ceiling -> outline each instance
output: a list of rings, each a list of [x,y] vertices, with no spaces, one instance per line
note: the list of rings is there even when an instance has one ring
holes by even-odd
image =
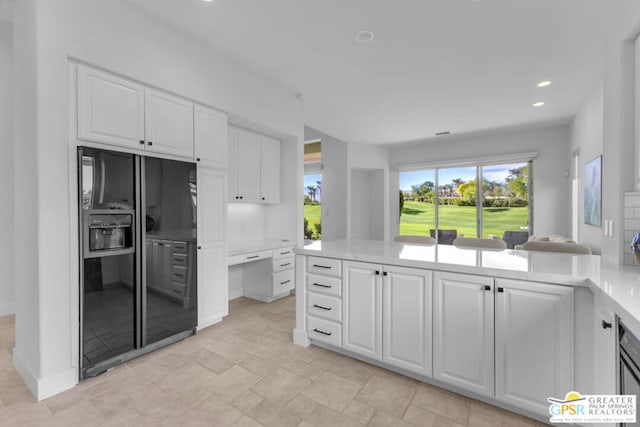
[[[435,133],[445,131],[457,134],[514,126],[532,126],[553,121],[569,121],[598,82],[602,71],[603,9],[608,3],[598,0],[232,0],[128,0],[160,20],[205,42],[277,81],[293,93],[304,93],[305,124],[344,141],[377,144],[413,141],[434,137]],[[375,31],[375,38],[368,44],[356,43],[355,34],[364,29]],[[537,82],[551,80],[550,87],[538,88]],[[546,102],[541,108],[531,106],[536,101]]]

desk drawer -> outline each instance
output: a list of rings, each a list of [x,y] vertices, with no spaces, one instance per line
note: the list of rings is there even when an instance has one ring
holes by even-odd
[[[311,293],[313,292],[307,292],[307,313],[315,317],[323,318],[337,322],[341,322],[341,299],[337,297],[333,296]]]
[[[187,254],[174,253],[173,256],[173,265],[179,267],[187,267]]]
[[[326,258],[310,256],[307,259],[307,271],[311,273],[332,276],[337,277],[341,277],[341,261],[337,259]]]
[[[171,294],[175,296],[181,297],[185,297],[186,293],[186,286],[183,284],[173,282],[171,286]]]
[[[288,247],[290,248],[284,248],[274,249],[273,252],[273,259],[276,260],[284,258],[286,258],[294,256],[293,247]]]
[[[273,273],[272,284],[273,295],[279,295],[286,292],[291,291],[295,286],[295,270],[285,270],[274,274]]]
[[[290,256],[292,257],[278,259],[274,259],[273,262],[273,273],[286,270],[290,270],[295,268],[295,256]]]
[[[341,324],[334,322],[309,316],[307,316],[307,331],[309,339],[325,342],[337,347],[341,347]]]
[[[175,283],[179,283],[186,284],[187,270],[186,268],[182,267],[174,267],[172,273],[172,281]]]
[[[272,250],[267,250],[269,251],[264,251],[248,253],[235,255],[228,257],[228,265],[232,265],[239,264],[256,261],[267,258],[270,258],[272,255]]]
[[[172,242],[173,246],[173,249],[174,253],[187,253],[188,243],[186,242],[178,241],[174,241]]]
[[[307,274],[307,290],[309,291],[318,292],[331,295],[341,296],[341,279],[332,277],[328,277],[314,274]]]

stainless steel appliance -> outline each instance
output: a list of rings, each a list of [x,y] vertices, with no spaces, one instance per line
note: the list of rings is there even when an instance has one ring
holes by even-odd
[[[78,188],[81,267],[80,311],[81,315],[81,378],[97,375],[113,366],[193,334],[197,323],[197,290],[195,246],[196,224],[196,164],[84,147],[78,147]]]
[[[620,321],[618,321],[619,350],[620,368],[619,374],[620,390],[620,394],[625,395],[636,395],[636,402],[640,402],[640,338],[632,332]],[[623,424],[621,425],[628,426],[633,426],[640,425],[640,422]]]

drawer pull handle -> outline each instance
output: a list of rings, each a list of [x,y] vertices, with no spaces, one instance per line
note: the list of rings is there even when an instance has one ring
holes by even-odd
[[[256,255],[252,256],[246,257],[246,259],[252,259],[259,258],[259,255]]]
[[[288,251],[284,252],[280,252],[280,255],[290,254],[291,252],[292,251]]]
[[[329,266],[326,266],[314,264],[313,267],[326,269],[330,269],[333,267]]]
[[[327,332],[320,330],[316,328],[314,328],[314,332],[328,336],[332,335],[332,333]]]
[[[290,263],[284,263],[286,264],[281,264],[280,267],[282,267],[287,266],[292,264]]]
[[[602,325],[603,329],[605,329],[612,328],[612,323],[608,322],[604,320],[602,320]]]
[[[314,304],[313,307],[320,309],[329,311],[333,309],[329,307],[325,307],[320,305]]]
[[[312,285],[324,288],[332,288],[332,285],[326,285],[318,283],[313,283]]]
[[[291,282],[289,281],[291,280],[287,280],[283,282],[280,282],[281,285],[283,285]]]

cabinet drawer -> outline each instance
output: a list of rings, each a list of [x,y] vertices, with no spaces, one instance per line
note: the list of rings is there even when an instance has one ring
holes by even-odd
[[[173,245],[174,253],[182,253],[186,254],[187,252],[188,244],[187,242],[177,241],[173,241],[172,243]]]
[[[173,256],[173,263],[174,267],[186,267],[187,265],[187,254],[174,253]]]
[[[186,293],[186,287],[184,284],[176,283],[175,282],[171,284],[171,286],[170,290],[172,295],[180,297],[184,297]]]
[[[340,298],[333,296],[311,293],[313,292],[307,292],[307,313],[315,317],[319,317],[338,322],[341,322],[342,317],[341,302]]]
[[[256,252],[242,254],[234,255],[228,257],[228,265],[234,265],[239,264],[256,261],[267,258],[270,258],[272,255],[272,250]]]
[[[273,273],[286,270],[290,270],[295,268],[295,257],[291,256],[292,257],[278,259],[274,259],[273,262]]]
[[[307,290],[310,291],[323,293],[337,296],[341,296],[341,279],[332,277],[329,277],[312,274],[307,274]]]
[[[307,269],[309,273],[312,273],[324,275],[339,277],[341,276],[341,261],[337,259],[325,258],[309,256],[307,260]]]
[[[293,247],[287,248],[273,249],[273,259],[276,260],[284,258],[286,258],[294,256]]]
[[[187,269],[183,267],[174,267],[172,273],[172,281],[175,283],[179,283],[186,284]]]
[[[273,295],[279,295],[286,292],[291,291],[295,286],[295,270],[286,270],[273,274],[273,279],[272,283]]]
[[[307,329],[308,337],[313,340],[325,342],[337,347],[341,347],[341,325],[338,323],[309,316],[307,316]]]

